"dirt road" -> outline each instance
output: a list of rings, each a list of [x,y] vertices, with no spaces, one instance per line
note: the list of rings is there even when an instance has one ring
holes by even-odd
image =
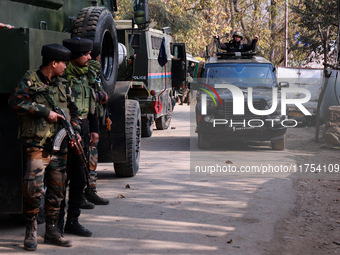
[[[153,137],[142,139],[142,149],[139,173],[135,177],[126,179],[116,178],[111,164],[100,164],[98,188],[99,194],[111,200],[108,206],[98,206],[93,210],[83,210],[80,221],[95,234],[90,238],[64,235],[73,240],[73,248],[63,248],[43,244],[44,227],[39,225],[38,249],[34,254],[203,254],[215,254],[219,255],[232,254],[317,254],[311,248],[309,253],[303,253],[304,238],[309,237],[307,244],[313,244],[313,240],[317,235],[308,232],[308,222],[304,221],[308,212],[311,216],[307,219],[317,219],[323,211],[313,214],[314,185],[319,181],[314,178],[302,181],[288,173],[271,175],[253,176],[242,175],[230,178],[225,174],[214,176],[208,173],[193,174],[193,162],[197,162],[200,156],[207,155],[216,163],[239,166],[246,165],[253,165],[265,162],[275,164],[281,163],[287,165],[312,159],[317,155],[329,162],[334,159],[334,155],[320,154],[319,146],[310,142],[312,130],[300,129],[288,133],[287,150],[280,152],[270,150],[266,144],[254,147],[241,147],[203,152],[197,149],[195,138],[190,139],[190,108],[176,105],[170,129],[163,131],[154,130]],[[15,254],[27,254],[23,249],[24,227],[19,224],[15,224],[6,216],[0,216],[0,253]],[[340,212],[332,207],[332,229],[338,229],[335,211]],[[324,246],[332,247],[332,252],[338,251],[335,237]],[[329,206],[319,198],[317,204],[326,210]],[[308,188],[306,200],[304,198],[305,191],[301,192],[301,185]],[[311,230],[317,232],[317,226],[309,225]]]

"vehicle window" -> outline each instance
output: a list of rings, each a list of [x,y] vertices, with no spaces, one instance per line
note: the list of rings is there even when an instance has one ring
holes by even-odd
[[[151,35],[152,48],[156,50],[159,50],[161,46],[162,40],[163,39],[158,37],[152,36]]]
[[[204,78],[206,78],[206,82],[210,84],[223,83],[228,83],[243,87],[253,87],[260,86],[271,87],[275,86],[275,77],[272,65],[268,64],[220,64],[216,65],[207,65]]]

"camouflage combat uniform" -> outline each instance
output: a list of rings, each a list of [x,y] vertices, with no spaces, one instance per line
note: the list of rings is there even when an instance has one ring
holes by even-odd
[[[89,151],[90,137],[90,133],[93,132],[98,133],[98,121],[95,109],[95,92],[91,87],[87,78],[88,68],[87,66],[83,67],[78,67],[69,62],[65,71],[64,77],[69,81],[70,86],[74,100],[79,110],[81,121],[81,130],[80,134],[82,138],[83,148],[85,153]],[[81,211],[80,210],[83,199],[83,194],[86,183],[86,175],[79,158],[80,157],[70,150],[67,168],[69,187],[69,197],[67,215],[67,220],[65,228],[65,232],[84,236],[90,236],[93,234],[88,230],[79,225],[78,220]],[[65,200],[63,201],[59,220],[63,226],[65,212],[64,210],[65,206]],[[75,233],[68,227],[72,226],[73,221],[76,225],[76,229],[80,230]]]
[[[58,219],[58,215],[60,208],[60,204],[64,197],[64,193],[66,174],[67,150],[67,138],[63,142],[60,151],[52,151],[52,146],[54,137],[61,128],[60,124],[47,122],[47,118],[50,112],[53,108],[53,102],[71,116],[71,120],[74,128],[79,130],[77,106],[71,100],[70,91],[67,85],[67,81],[59,77],[55,77],[49,82],[39,69],[38,71],[28,71],[19,83],[9,101],[11,107],[19,115],[20,121],[20,135],[25,147],[26,168],[23,182],[24,212],[29,218],[38,214],[44,189],[44,181],[46,186],[45,203],[45,208],[46,218],[55,221]],[[48,99],[52,97],[52,102]]]
[[[190,75],[186,77],[186,82],[183,82],[183,83],[179,91],[180,95],[179,93],[180,105],[182,105],[184,103],[190,104],[190,89],[189,85],[193,80],[193,79]]]
[[[96,93],[96,110],[98,119],[100,120],[103,118],[104,110],[103,106],[101,102],[101,91],[104,91],[99,74],[99,69],[100,71],[101,66],[99,62],[91,59],[88,66],[89,67],[88,78],[89,82]],[[92,146],[90,146],[89,151],[89,167],[90,171],[89,176],[89,187],[92,188],[96,188],[97,174],[96,170],[98,161],[98,142]]]

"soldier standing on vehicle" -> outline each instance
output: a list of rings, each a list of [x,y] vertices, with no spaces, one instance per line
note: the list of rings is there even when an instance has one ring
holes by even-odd
[[[96,109],[98,120],[103,119],[104,115],[104,109],[103,104],[106,104],[108,100],[108,95],[104,90],[101,82],[100,73],[101,64],[100,63],[100,55],[101,51],[100,48],[100,44],[95,44],[91,53],[91,59],[88,64],[89,68],[88,76],[89,82],[95,91],[96,95]],[[85,190],[85,196],[87,200],[96,205],[105,205],[109,204],[109,200],[103,198],[98,196],[96,187],[97,175],[96,171],[98,160],[98,142],[90,147],[89,158],[89,170],[90,168],[89,177],[89,186]]]
[[[80,129],[78,124],[79,118],[76,105],[71,100],[71,93],[66,80],[59,77],[63,75],[66,65],[66,61],[70,60],[71,53],[68,49],[58,44],[50,44],[42,47],[41,54],[43,58],[41,67],[36,71],[27,71],[17,86],[9,101],[10,107],[19,115],[20,125],[20,135],[24,144],[26,168],[24,173],[23,188],[23,209],[26,220],[26,228],[24,246],[26,250],[34,251],[37,247],[37,217],[40,207],[45,184],[46,188],[45,199],[46,229],[44,238],[44,242],[66,247],[72,246],[71,241],[64,238],[59,232],[57,226],[58,215],[60,208],[60,204],[64,197],[66,172],[67,150],[68,139],[63,140],[60,151],[53,151],[52,148],[54,137],[61,128],[58,119],[63,117],[53,110],[56,105],[68,114],[70,113],[72,122],[75,130]]]
[[[254,51],[258,40],[258,35],[254,36],[253,40],[252,40],[251,44],[244,44],[242,43],[243,37],[242,33],[240,31],[236,31],[233,35],[233,39],[231,40],[227,43],[221,43],[219,38],[218,36],[214,36],[214,38],[217,42],[218,45],[220,49],[226,50],[228,52],[241,52]]]
[[[87,75],[89,70],[88,65],[89,61],[91,58],[90,54],[93,48],[93,44],[92,40],[80,38],[72,38],[63,40],[63,45],[72,52],[71,59],[67,66],[64,77],[69,81],[72,92],[72,95],[79,110],[81,121],[81,135],[85,152],[89,152],[89,146],[92,146],[98,142],[99,137],[98,132],[99,132],[98,121],[95,109],[95,93],[89,83]],[[86,184],[87,170],[82,167],[81,159],[70,150],[67,170],[69,185],[69,197],[66,223],[64,229],[65,233],[83,236],[92,236],[92,232],[81,225],[78,220],[81,212],[80,207],[82,203],[84,194],[84,189]],[[65,210],[64,212],[65,200],[62,205],[58,226],[61,231],[63,230]]]

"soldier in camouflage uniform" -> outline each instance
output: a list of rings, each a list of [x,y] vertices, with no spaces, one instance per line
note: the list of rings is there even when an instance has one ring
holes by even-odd
[[[242,43],[243,37],[242,33],[240,31],[236,31],[233,35],[233,39],[231,40],[227,43],[221,43],[219,38],[218,36],[214,36],[214,40],[216,41],[219,48],[225,50],[229,52],[241,52],[254,51],[256,47],[257,42],[259,37],[257,35],[255,36],[250,44],[246,44]]]
[[[73,97],[79,110],[81,121],[81,132],[80,134],[82,138],[84,151],[89,153],[89,147],[97,143],[99,138],[98,131],[99,133],[98,121],[95,106],[95,92],[89,83],[87,75],[89,70],[88,63],[91,58],[90,54],[93,48],[93,43],[91,40],[80,38],[72,38],[63,40],[63,45],[72,52],[71,59],[67,66],[64,76],[69,82]],[[87,237],[92,236],[92,232],[81,225],[78,220],[81,210],[80,210],[84,195],[84,190],[86,183],[86,169],[83,169],[80,159],[78,156],[71,152],[69,155],[68,166],[67,165],[69,184],[69,197],[67,215],[67,219],[64,230],[63,228],[64,222],[64,202],[62,205],[58,226],[62,232],[68,233]]]
[[[92,58],[89,62],[89,69],[88,76],[89,82],[95,91],[96,95],[96,106],[97,116],[99,120],[103,119],[104,113],[104,109],[103,104],[106,104],[108,100],[108,95],[104,90],[101,82],[100,73],[101,64],[100,63],[100,53],[101,53],[99,44],[95,44],[91,53],[91,58]],[[97,174],[96,170],[98,161],[98,142],[90,147],[89,161],[90,165],[89,182],[89,186],[85,190],[85,196],[87,200],[97,205],[105,205],[109,204],[109,200],[103,198],[98,196],[96,188]]]
[[[41,203],[45,182],[46,190],[45,199],[46,229],[44,242],[66,247],[72,246],[71,241],[65,239],[59,232],[56,224],[65,187],[67,152],[67,139],[64,140],[59,151],[52,151],[53,139],[62,126],[58,122],[58,118],[64,118],[53,110],[56,105],[62,109],[69,115],[71,115],[71,121],[74,128],[79,130],[79,118],[76,105],[71,100],[71,91],[67,85],[67,81],[60,78],[66,67],[66,61],[70,59],[71,52],[61,45],[57,44],[44,45],[42,49],[43,63],[39,70],[35,71],[28,71],[24,76],[15,89],[9,101],[10,107],[19,115],[20,125],[20,135],[24,145],[26,166],[23,183],[24,213],[26,220],[26,230],[24,244],[24,248],[31,251],[36,250],[37,244],[37,217]]]

